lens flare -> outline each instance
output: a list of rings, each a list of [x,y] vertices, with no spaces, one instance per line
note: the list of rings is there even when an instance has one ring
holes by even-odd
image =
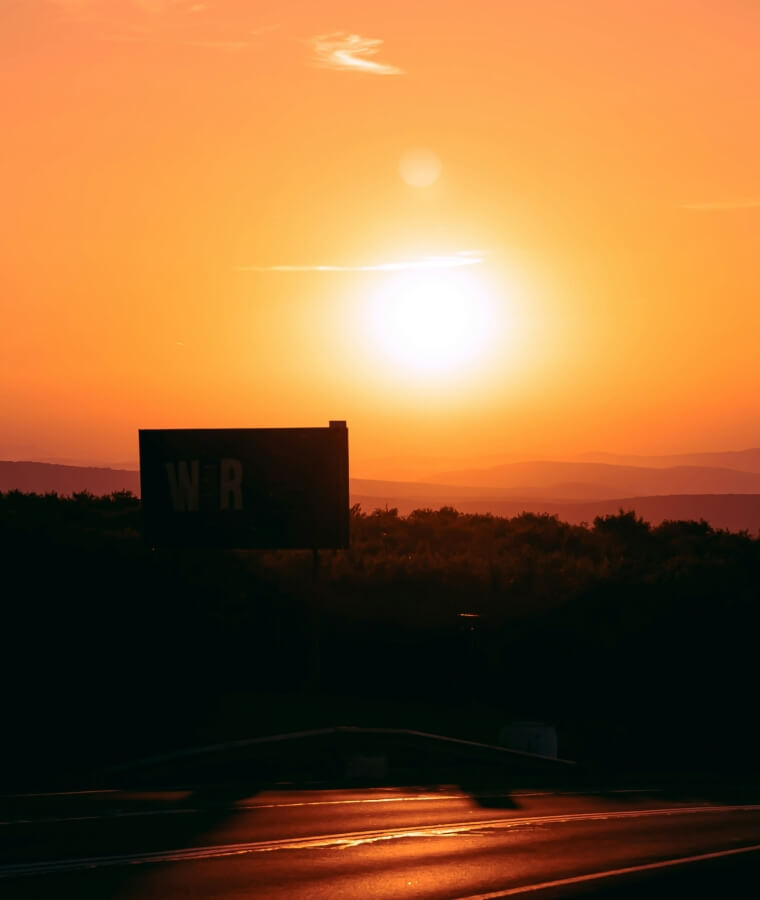
[[[433,184],[439,178],[442,168],[440,160],[437,155],[427,148],[411,148],[404,153],[399,162],[399,171],[402,178],[408,185],[418,188],[427,187]]]

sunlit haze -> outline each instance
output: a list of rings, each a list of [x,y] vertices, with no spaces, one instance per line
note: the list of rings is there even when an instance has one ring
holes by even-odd
[[[760,6],[742,0],[605,0],[450,3],[373,2],[262,0],[5,0],[0,6],[2,196],[0,458],[135,464],[138,427],[307,426],[345,418],[350,428],[352,473],[401,477],[400,457],[470,461],[498,455],[566,458],[587,451],[654,453],[736,449],[760,444],[757,257],[760,250],[760,127],[758,123]]]
[[[760,733],[756,733],[760,618],[760,0],[0,0],[0,561],[2,604],[0,787],[0,898],[351,900],[715,899],[760,896]]]

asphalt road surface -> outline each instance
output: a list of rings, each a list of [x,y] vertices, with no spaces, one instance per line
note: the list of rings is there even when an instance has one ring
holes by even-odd
[[[690,792],[659,789],[573,792],[532,790],[471,794],[453,788],[340,791],[272,790],[253,794],[243,788],[153,791],[112,791],[0,797],[0,896],[9,897],[271,898],[304,897],[325,900],[420,898],[443,900],[541,895],[530,889],[543,884],[550,893],[608,886],[646,874],[692,871],[718,862],[743,863],[742,879],[752,879],[754,886],[740,896],[760,896],[760,794],[703,788]],[[652,896],[651,889],[642,887],[640,896]]]

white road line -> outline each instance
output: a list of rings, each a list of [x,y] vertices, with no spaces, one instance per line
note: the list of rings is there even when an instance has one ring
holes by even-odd
[[[731,856],[741,854],[760,851],[760,844],[684,857],[676,858],[650,863],[582,875],[546,882],[538,883],[457,898],[457,900],[497,900],[526,893],[552,889],[578,884],[590,881],[659,869],[674,867],[685,864]]]
[[[606,789],[582,791],[523,791],[517,790],[510,792],[510,795],[519,796],[532,796],[598,795],[609,793],[657,793],[662,792],[662,788],[626,788],[622,789]],[[122,789],[117,788],[113,789],[96,789],[53,792],[0,794],[0,799],[44,798],[123,793],[128,793]],[[312,801],[316,804],[323,802],[327,803],[350,802],[371,802],[369,801],[344,800],[346,801]],[[418,795],[388,798],[389,799],[416,799]],[[434,794],[428,797],[432,799],[439,797],[443,798],[447,795]],[[393,788],[388,788],[380,790],[393,790]],[[502,795],[490,795],[486,796],[502,796]],[[454,795],[458,796],[469,796],[467,795]]]
[[[585,813],[531,817],[516,819],[494,819],[433,825],[425,827],[416,826],[398,829],[371,830],[347,833],[209,846],[117,855],[8,864],[0,866],[0,878],[61,872],[103,867],[192,860],[292,849],[305,849],[346,848],[377,841],[418,837],[436,837],[467,833],[482,829],[501,830],[539,824],[553,824],[569,822],[725,812],[760,811],[759,805],[728,805]]]
[[[0,827],[13,825],[32,824],[58,824],[68,822],[105,820],[131,817],[168,815],[223,810],[227,811],[290,808],[342,805],[350,805],[410,802],[430,802],[450,800],[496,799],[514,797],[571,796],[597,796],[606,794],[651,793],[661,793],[662,789],[620,789],[611,791],[521,792],[503,792],[497,793],[412,795],[378,798],[365,798],[268,803],[237,804],[221,807],[212,806],[201,808],[180,807],[160,810],[130,811],[118,810],[96,814],[73,816],[53,816],[0,821]],[[16,795],[20,797],[45,796],[63,796],[61,795]]]
[[[187,807],[152,810],[136,810],[130,811],[118,810],[97,814],[74,816],[58,816],[31,818],[0,821],[0,827],[4,826],[28,824],[59,824],[67,822],[107,820],[111,819],[207,812],[232,812],[244,810],[272,809],[340,805],[430,801],[437,800],[469,800],[469,795],[432,795],[426,796],[338,800],[312,801],[285,803],[257,804],[238,804],[223,806]],[[480,795],[494,798],[511,796],[505,793],[496,795]]]
[[[472,793],[413,795],[383,798],[371,798],[303,801],[295,802],[264,804],[253,804],[237,808],[278,808],[311,806],[406,802],[450,800],[493,799],[512,797],[569,796],[597,796],[606,794],[649,793],[661,793],[663,789],[618,789],[608,791],[524,792]]]
[[[371,804],[384,803],[432,801],[445,800],[469,799],[471,795],[463,794],[432,794],[430,795],[416,795],[380,798],[365,798],[330,800],[303,801],[295,802],[263,804],[248,804],[236,806],[238,808],[253,809],[302,807],[340,805]],[[496,794],[487,796],[495,797],[510,796],[509,794]]]

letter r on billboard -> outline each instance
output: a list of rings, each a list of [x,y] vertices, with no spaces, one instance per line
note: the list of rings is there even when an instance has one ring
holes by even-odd
[[[243,470],[242,463],[236,459],[223,458],[220,463],[220,509],[225,510],[231,509],[236,510],[242,510],[243,506],[242,491],[242,480]]]

